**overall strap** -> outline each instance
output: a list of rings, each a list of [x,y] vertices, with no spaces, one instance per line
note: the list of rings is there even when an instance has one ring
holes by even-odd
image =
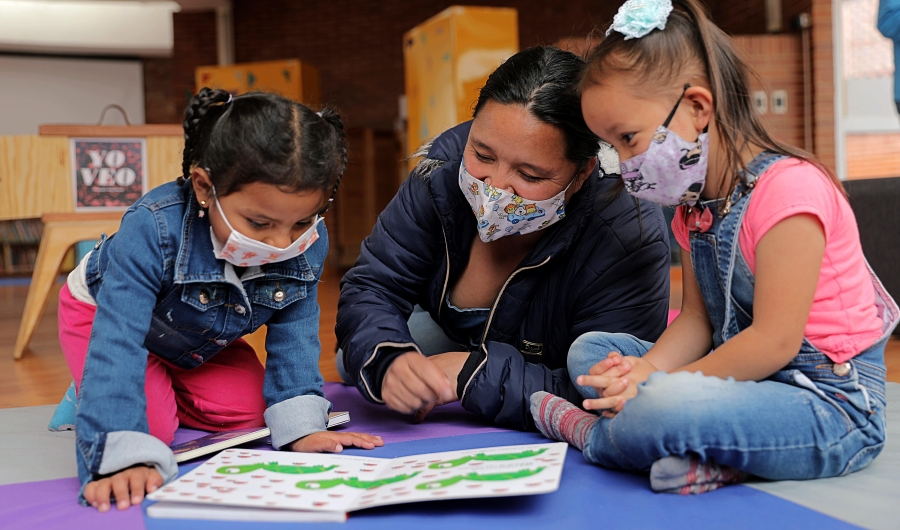
[[[725,280],[724,292],[725,298],[725,312],[721,334],[723,343],[729,339],[728,330],[732,321],[733,305],[732,289],[733,277],[739,243],[739,232],[749,203],[750,195],[758,180],[773,164],[788,157],[785,155],[766,150],[756,156],[742,173],[740,181],[729,199],[729,203],[726,207],[719,232],[724,238],[716,238],[721,242],[727,240],[730,245],[727,263],[717,259],[720,272]],[[736,215],[728,215],[729,211]]]

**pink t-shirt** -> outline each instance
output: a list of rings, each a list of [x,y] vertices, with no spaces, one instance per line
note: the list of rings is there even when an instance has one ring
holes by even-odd
[[[785,159],[774,164],[762,175],[753,192],[739,234],[740,250],[751,271],[755,274],[755,249],[761,239],[775,225],[786,218],[800,214],[810,214],[816,216],[823,226],[826,238],[825,250],[813,304],[805,330],[805,337],[816,347],[836,363],[844,362],[871,346],[882,334],[882,322],[875,305],[875,292],[862,252],[856,220],[848,202],[839,192],[827,175],[813,165],[797,159]],[[679,207],[672,224],[673,232],[679,244],[686,250],[690,250],[689,231]]]

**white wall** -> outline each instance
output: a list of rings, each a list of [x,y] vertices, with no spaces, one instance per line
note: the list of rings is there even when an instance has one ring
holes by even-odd
[[[850,78],[845,80],[845,89],[846,107],[844,121],[844,131],[848,133],[900,132],[900,120],[894,100],[893,78],[885,77],[861,79]]]
[[[143,70],[139,60],[107,60],[0,55],[0,135],[37,134],[39,125],[49,123],[96,124],[104,107],[109,104],[118,104],[125,109],[132,124],[144,124],[144,108]],[[118,113],[110,109],[104,124],[124,124]]]

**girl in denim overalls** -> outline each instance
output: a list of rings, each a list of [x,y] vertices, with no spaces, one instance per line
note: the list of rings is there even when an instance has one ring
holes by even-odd
[[[378,436],[325,431],[331,404],[324,398],[319,368],[317,285],[327,251],[327,233],[321,217],[330,204],[347,161],[343,127],[337,114],[328,109],[318,112],[272,94],[254,93],[232,98],[226,91],[204,89],[190,101],[185,120],[184,178],[153,190],[126,211],[116,235],[102,238],[73,272],[60,293],[60,343],[77,386],[76,451],[83,502],[105,512],[114,498],[119,510],[141,502],[144,495],[177,476],[178,469],[169,446],[179,425],[202,430],[220,431],[269,425],[273,447],[306,452],[340,451],[344,445],[372,448],[383,443]],[[241,338],[266,324],[267,363],[264,369],[252,348]]]
[[[624,188],[637,197],[678,207],[673,226],[683,257],[683,304],[680,314],[654,345],[623,334],[592,333],[581,336],[569,349],[569,373],[584,399],[584,409],[602,411],[599,417],[545,392],[532,395],[532,414],[543,433],[582,448],[586,459],[605,467],[649,473],[653,490],[687,494],[704,492],[751,475],[774,480],[828,477],[851,473],[867,466],[882,449],[885,438],[885,344],[898,319],[898,308],[869,269],[862,254],[856,224],[839,182],[808,154],[773,140],[754,113],[748,85],[748,69],[733,49],[730,39],[710,22],[697,0],[629,0],[619,11],[605,40],[593,50],[580,86],[585,120],[592,130],[619,150]]]

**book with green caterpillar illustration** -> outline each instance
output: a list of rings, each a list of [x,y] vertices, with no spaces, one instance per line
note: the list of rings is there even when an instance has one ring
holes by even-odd
[[[215,433],[170,447],[174,453],[176,462],[183,462],[226,449],[261,439],[270,436],[270,431],[267,427],[242,429]],[[331,428],[349,422],[349,412],[342,411],[329,413],[327,428]]]
[[[336,455],[231,449],[224,451],[177,480],[150,494],[148,499],[160,502],[149,507],[147,513],[152,517],[195,519],[260,520],[297,521],[343,520],[347,512],[377,506],[433,500],[542,494],[558,490],[567,447],[565,442],[499,447],[414,455],[389,459]]]

